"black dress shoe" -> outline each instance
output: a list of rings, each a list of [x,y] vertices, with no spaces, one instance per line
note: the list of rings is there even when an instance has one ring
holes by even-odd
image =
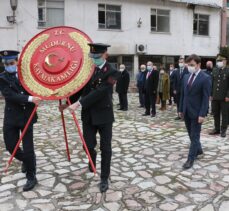
[[[36,186],[37,182],[37,180],[35,176],[33,179],[28,179],[26,183],[23,188],[23,191],[30,191],[31,190]]]
[[[121,110],[125,111],[129,111],[128,110],[127,108],[125,108]]]
[[[146,113],[141,116],[150,116],[150,113]]]
[[[226,136],[226,131],[222,131],[221,133],[221,137],[225,138]]]
[[[199,159],[197,158],[202,158],[204,154],[202,150],[200,151],[198,151],[197,154],[196,158]]]
[[[102,179],[100,183],[100,192],[102,193],[106,192],[109,188],[108,181],[107,179]]]
[[[210,135],[216,135],[220,134],[220,130],[213,129],[209,134]]]
[[[123,110],[123,108],[118,108],[120,109],[116,109],[119,110]]]
[[[151,114],[151,117],[155,117],[156,115],[155,114]]]
[[[181,120],[181,118],[179,117],[177,117],[173,120]]]
[[[22,163],[21,170],[22,173],[26,173],[27,171],[26,167],[24,163]]]
[[[192,167],[194,163],[194,161],[192,160],[187,160],[185,164],[183,165],[183,169],[188,169],[192,168]]]

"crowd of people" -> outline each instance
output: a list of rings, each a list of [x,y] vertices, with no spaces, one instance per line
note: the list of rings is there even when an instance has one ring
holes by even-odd
[[[204,153],[203,152],[200,140],[201,127],[207,115],[213,115],[214,119],[214,129],[208,133],[211,135],[216,135],[220,134],[222,138],[226,137],[226,133],[229,122],[229,70],[227,67],[227,56],[223,55],[218,55],[216,61],[216,66],[214,69],[212,61],[207,61],[206,65],[206,69],[201,70],[201,58],[194,54],[185,59],[184,57],[180,57],[178,67],[176,69],[174,64],[170,64],[169,70],[167,70],[162,66],[160,66],[159,71],[152,61],[148,61],[147,64],[141,64],[140,69],[136,77],[139,96],[139,107],[145,109],[143,116],[147,116],[156,117],[156,104],[161,104],[160,110],[165,112],[167,103],[169,105],[176,104],[177,108],[177,115],[175,120],[184,120],[188,133],[191,142],[187,161],[183,166],[184,169],[188,169],[192,167],[196,158]],[[117,86],[119,85],[119,80],[125,80],[121,77],[118,81]],[[122,105],[122,101],[120,99],[120,105]],[[125,93],[127,93],[127,89],[125,89]]]
[[[144,116],[156,117],[156,103],[161,103],[160,110],[165,111],[167,103],[172,105],[173,103],[177,105],[177,115],[176,120],[184,120],[191,143],[187,160],[183,166],[184,170],[192,167],[196,158],[203,153],[200,138],[201,126],[205,119],[208,113],[212,113],[214,117],[214,128],[209,134],[214,135],[220,134],[222,137],[226,137],[226,132],[229,121],[229,70],[227,67],[227,57],[223,55],[218,55],[215,69],[211,61],[207,62],[207,70],[201,70],[201,58],[194,54],[188,57],[186,61],[182,56],[179,60],[179,67],[175,69],[172,63],[168,71],[161,65],[159,69],[150,61],[140,66],[140,70],[137,76],[137,86],[139,94],[139,106],[145,110]],[[89,56],[95,65],[95,69],[93,75],[90,80],[81,91],[70,97],[69,101],[73,104],[71,105],[63,105],[59,108],[61,112],[66,108],[72,112],[77,109],[81,109],[83,135],[92,161],[95,168],[97,161],[97,149],[96,151],[97,139],[96,134],[99,133],[100,137],[101,161],[101,180],[99,184],[101,193],[106,192],[109,187],[108,179],[110,175],[110,171],[112,154],[112,131],[114,119],[112,100],[113,86],[117,81],[116,90],[119,96],[120,106],[119,110],[124,111],[128,111],[128,100],[127,96],[130,80],[130,76],[124,64],[120,65],[119,72],[110,64],[107,61],[108,56],[107,51],[108,45],[97,43],[89,43],[90,51]],[[18,57],[19,51],[6,51],[0,51],[0,56],[4,65],[5,71],[0,74],[0,90],[5,100],[5,106],[3,128],[3,136],[5,144],[7,150],[12,154],[14,150],[21,132],[25,127],[35,105],[38,105],[42,99],[38,97],[30,95],[22,86],[17,71]],[[22,162],[22,172],[26,173],[27,180],[22,191],[28,191],[33,189],[37,185],[36,170],[36,158],[33,140],[33,124],[37,122],[37,115],[35,115],[22,141],[23,147],[16,151],[15,158]],[[90,172],[94,172],[90,162],[88,166]],[[209,109],[209,101],[211,101],[211,109]]]

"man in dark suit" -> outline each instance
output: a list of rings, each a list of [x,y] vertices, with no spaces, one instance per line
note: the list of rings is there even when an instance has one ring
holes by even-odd
[[[211,94],[212,102],[212,109],[214,117],[214,129],[210,132],[210,136],[211,135],[221,134],[221,137],[226,137],[226,133],[228,125],[229,107],[229,70],[227,67],[227,55],[218,55],[217,58],[217,68],[213,70],[212,75],[213,86],[212,87],[212,96]],[[222,122],[219,121],[222,119]]]
[[[89,56],[93,59],[94,64],[96,65],[94,73],[91,79],[81,91],[75,95],[70,98],[71,102],[74,102],[69,108],[70,111],[75,111],[78,107],[82,107],[82,111],[81,115],[83,124],[83,132],[86,143],[94,165],[96,165],[96,157],[97,153],[95,149],[97,144],[96,136],[97,132],[100,134],[101,165],[101,175],[100,190],[102,193],[107,191],[109,187],[108,183],[108,179],[110,174],[110,168],[112,153],[112,148],[111,144],[112,136],[112,125],[114,121],[112,98],[113,86],[117,80],[120,76],[120,72],[115,69],[106,61],[107,55],[107,48],[111,46],[99,43],[95,43],[93,44],[89,44],[90,48],[90,52]],[[89,170],[93,172],[91,167],[89,163]]]
[[[118,80],[116,86],[116,92],[118,93],[119,99],[120,108],[117,110],[121,110],[126,111],[128,110],[128,101],[127,94],[130,81],[130,77],[128,71],[126,69],[124,64],[121,64],[120,67],[121,76]]]
[[[156,116],[156,107],[157,91],[159,79],[159,73],[158,71],[153,69],[153,64],[150,60],[148,63],[147,61],[147,71],[145,84],[144,88],[145,94],[145,109],[146,107],[145,114],[143,114],[143,116],[147,116],[150,115],[150,110],[151,108],[151,116],[154,117]]]
[[[5,71],[0,74],[0,90],[5,99],[5,108],[4,115],[3,132],[5,145],[7,150],[12,153],[19,139],[20,133],[24,128],[34,108],[35,104],[39,103],[41,99],[37,97],[30,96],[22,86],[18,79],[17,70],[17,57],[19,53],[18,51],[0,51],[0,58],[1,56],[5,67]],[[31,123],[28,128],[23,140],[23,150],[19,147],[15,155],[15,158],[22,162],[22,172],[26,174],[27,181],[23,188],[23,191],[28,191],[34,188],[37,183],[36,174],[36,161],[34,149],[33,136],[33,125],[37,120],[37,115],[35,115]]]
[[[186,74],[184,77],[184,82],[182,86],[181,92],[179,112],[180,118],[184,118],[189,137],[191,142],[187,161],[183,166],[184,169],[188,169],[192,167],[195,159],[198,157],[196,156],[203,154],[202,145],[201,147],[200,138],[201,126],[207,114],[208,110],[209,100],[211,89],[211,82],[208,75],[203,72],[200,68],[201,64],[201,60],[199,56],[192,54],[187,60],[189,66],[188,67],[190,74]]]
[[[188,74],[188,70],[185,66],[184,57],[180,57],[179,62],[179,67],[175,73],[174,74],[174,81],[173,88],[175,97],[176,96],[177,108],[177,112],[178,114],[180,100],[181,86],[182,88],[183,79],[185,74]],[[179,114],[175,119],[176,120],[180,120]]]
[[[169,105],[172,105],[172,97],[174,102],[175,103],[176,103],[176,99],[173,88],[174,88],[174,78],[176,70],[174,66],[174,64],[170,64],[170,67],[168,72],[170,77],[170,94]]]

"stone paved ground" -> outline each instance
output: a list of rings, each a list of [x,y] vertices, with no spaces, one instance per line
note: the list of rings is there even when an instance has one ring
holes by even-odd
[[[136,94],[129,95],[130,107],[129,112],[120,112],[115,108],[116,121],[114,125],[113,140],[113,157],[110,190],[102,196],[98,190],[99,175],[95,176],[87,171],[87,161],[74,125],[69,113],[66,111],[67,119],[68,134],[72,159],[70,164],[66,158],[65,147],[59,113],[57,109],[57,102],[43,104],[39,109],[39,122],[35,127],[35,137],[37,160],[37,168],[39,184],[32,192],[22,192],[22,187],[25,182],[24,174],[20,173],[20,163],[14,160],[7,174],[2,173],[9,154],[5,152],[2,133],[3,101],[0,102],[0,172],[0,211],[14,210],[21,210],[95,210],[99,211],[108,210],[114,211],[119,210],[169,210],[190,211],[194,210],[209,211],[229,211],[229,138],[212,137],[208,136],[208,130],[212,128],[213,122],[210,116],[204,125],[201,139],[204,147],[205,156],[196,162],[193,169],[184,172],[181,167],[186,160],[189,142],[183,122],[174,122],[175,112],[175,106],[171,107],[164,113],[158,112],[157,118],[142,117],[143,110],[138,107]],[[100,172],[100,155],[98,161],[98,172]],[[117,104],[116,95],[114,104]]]

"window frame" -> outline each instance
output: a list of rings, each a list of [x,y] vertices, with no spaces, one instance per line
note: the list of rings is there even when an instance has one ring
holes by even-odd
[[[198,36],[209,37],[210,35],[210,14],[197,13],[193,13],[193,34],[194,36]],[[205,22],[209,23],[208,24],[208,30],[207,35],[204,34],[200,34],[199,28],[200,26],[200,21]],[[197,22],[197,29],[195,34],[194,25],[196,20]],[[205,16],[209,19],[208,20],[204,20],[199,17],[201,16]],[[197,14],[197,19],[196,17]]]
[[[159,33],[170,34],[171,32],[171,9],[155,8],[151,8],[150,11],[150,29],[151,33]],[[168,23],[169,29],[168,31],[158,31],[158,18],[159,20],[158,16],[163,17],[167,17],[169,20],[168,19],[169,25]],[[156,13],[154,16],[156,17],[156,26],[154,27],[152,27],[152,15],[153,17],[152,12],[154,9]],[[158,11],[168,12],[168,15],[160,15],[160,14],[158,15]],[[155,30],[152,30],[152,28],[155,28]]]
[[[98,3],[98,30],[102,30],[115,31],[121,31],[122,29],[122,5],[116,4],[114,4]],[[120,28],[107,28],[107,12],[119,13],[120,15]],[[104,12],[105,17],[104,18],[105,22],[104,24],[104,28],[100,27],[101,24],[103,24],[99,22],[99,14],[100,12]],[[120,7],[120,11],[111,10],[109,9],[108,11],[107,6],[111,6]],[[104,6],[104,10],[100,10],[100,6]]]
[[[41,28],[46,28],[51,27],[53,26],[48,26],[47,23],[48,22],[47,17],[47,11],[49,10],[46,10],[50,8],[53,9],[62,9],[63,8],[54,7],[48,7],[47,1],[51,1],[49,0],[44,0],[44,4],[43,6],[39,6],[39,0],[37,0],[37,7],[38,11],[37,9],[38,15],[38,22],[37,20],[38,26],[36,27]],[[44,20],[40,20],[39,17],[39,9],[43,9],[44,11]],[[63,7],[64,15],[65,13],[65,0],[58,0],[56,1],[63,2]],[[43,26],[38,24],[42,23],[44,24]],[[65,19],[65,16],[63,18]],[[65,22],[65,20],[63,21]]]

